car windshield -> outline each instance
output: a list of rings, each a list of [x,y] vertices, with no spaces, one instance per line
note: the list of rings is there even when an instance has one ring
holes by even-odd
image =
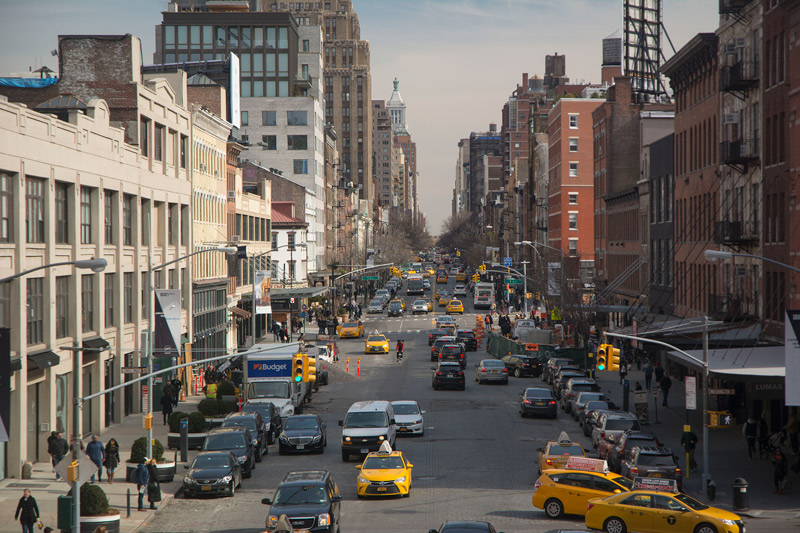
[[[273,381],[259,382],[258,381],[249,383],[248,388],[248,399],[273,398],[290,398],[289,383],[285,381]]]
[[[461,352],[461,351],[460,347],[456,346],[444,346],[440,352],[444,355],[448,355],[457,354]]]
[[[230,434],[208,435],[205,439],[203,446],[203,450],[208,451],[225,450],[242,449],[246,448],[246,443],[243,434],[231,433]]]
[[[597,392],[598,393],[590,392],[582,392],[578,398],[578,402],[584,403],[589,402],[596,399],[601,397],[603,393]],[[573,390],[575,390],[574,388],[573,386]]]
[[[627,430],[629,429],[640,430],[639,422],[635,419],[626,419],[608,418],[606,421],[605,428],[603,429],[610,430]]]
[[[262,404],[255,403],[251,404],[245,404],[242,408],[242,412],[257,412],[261,415],[265,422],[269,422],[272,416],[271,408],[272,404],[270,403],[264,403]]]
[[[347,414],[344,424],[345,427],[350,428],[379,428],[388,426],[388,420],[385,412],[352,412]]]
[[[587,411],[607,409],[610,405],[609,402],[603,401],[588,401],[585,406]]]
[[[461,369],[460,365],[456,363],[457,364],[440,364],[438,370],[441,372],[453,372],[460,371]]]
[[[619,477],[613,478],[613,481],[625,487],[626,489],[631,490],[633,489],[633,482],[629,479],[621,476]]]
[[[376,306],[382,306],[382,301],[379,299],[374,299],[370,302],[369,306],[373,307]]]
[[[673,495],[673,497],[682,503],[693,509],[698,511],[707,509],[710,507],[698,501],[683,493]]]
[[[311,486],[291,486],[278,488],[272,505],[305,505],[322,504],[327,503],[327,498],[323,487]]]
[[[369,342],[382,342],[387,341],[385,337],[381,335],[370,335],[367,340]]]
[[[527,389],[526,394],[527,398],[551,398],[551,394],[549,390],[545,389]]]
[[[352,322],[346,322],[341,325],[342,328],[356,328],[358,327],[358,323]]]
[[[638,460],[638,465],[651,466],[669,466],[674,467],[675,465],[673,457],[670,455],[662,455],[640,454]]]
[[[230,462],[228,457],[223,455],[202,455],[195,458],[191,466],[192,469],[219,468],[230,467]]]
[[[567,445],[554,444],[550,446],[549,455],[584,455],[584,451],[580,446],[575,444]]]
[[[418,406],[415,404],[393,404],[393,408],[396,415],[411,415],[420,413]]]
[[[483,362],[482,360],[482,365],[487,368],[500,368],[504,367],[504,365],[501,361],[495,360],[484,360]]]
[[[318,424],[315,418],[308,417],[303,417],[297,418],[293,417],[289,417],[286,421],[284,427],[285,430],[318,429]]]
[[[475,338],[475,334],[473,332],[469,331],[458,331],[457,336],[461,338],[466,338],[470,339]]]
[[[595,389],[597,389],[597,385],[590,383],[579,383],[577,384],[573,384],[572,386],[572,390],[573,392],[580,391],[589,391]]]
[[[223,420],[222,427],[238,426],[242,426],[252,431],[256,431],[256,423],[254,419],[240,416],[229,419]]]
[[[361,469],[401,469],[404,467],[402,459],[398,456],[390,456],[386,457],[376,456],[367,457]]]
[[[423,300],[415,300],[413,304],[414,305],[427,306],[427,303]]]
[[[628,449],[631,449],[636,446],[654,446],[654,439],[650,438],[644,438],[640,437],[634,438],[628,437],[625,443],[625,447]]]
[[[399,309],[403,306],[398,302],[394,302],[394,301],[390,303],[390,309]]]

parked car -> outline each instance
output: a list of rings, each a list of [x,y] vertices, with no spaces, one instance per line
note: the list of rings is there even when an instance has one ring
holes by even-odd
[[[242,412],[259,412],[267,427],[268,439],[268,444],[274,444],[282,429],[282,420],[279,411],[272,402],[247,402],[242,407]]]
[[[589,409],[586,413],[583,425],[583,429],[585,437],[591,437],[594,429],[597,425],[601,416],[606,413],[611,412],[613,413],[622,412],[615,408],[599,407],[594,409]]]
[[[267,426],[259,412],[253,412],[241,411],[232,413],[226,416],[222,423],[222,427],[241,426],[247,428],[250,432],[254,449],[254,457],[256,462],[261,462],[262,456],[268,454],[268,431]]]
[[[475,367],[475,380],[480,384],[487,382],[498,382],[508,385],[508,371],[502,361],[495,359],[485,359],[480,361]]]
[[[433,368],[432,383],[433,390],[437,390],[441,388],[450,387],[465,390],[465,378],[464,371],[459,363],[447,361],[445,362],[440,362],[437,366]]]
[[[625,432],[616,439],[616,443],[613,445],[609,442],[606,450],[604,451],[599,447],[601,457],[605,456],[610,470],[616,472],[620,472],[620,464],[623,459],[628,459],[632,449],[636,447],[661,447],[662,445],[654,433],[639,431],[630,431]],[[601,448],[603,445],[603,441],[601,441]]]
[[[295,415],[289,416],[284,424],[283,430],[278,440],[280,454],[303,452],[309,452],[324,453],[324,448],[327,444],[326,435],[326,425],[323,423],[318,415],[308,414],[310,415]]]
[[[253,444],[252,446],[253,439],[249,432],[246,428],[239,426],[231,427],[219,427],[211,429],[207,434],[204,440],[201,451],[218,451],[229,452],[233,454],[242,468],[242,477],[247,478],[252,477],[252,471],[255,467],[255,454]]]
[[[190,465],[183,465],[188,471],[185,475],[183,481],[183,493],[186,498],[194,497],[201,495],[223,494],[233,496],[237,487],[241,486],[242,474],[241,466],[234,455],[229,452],[218,451],[200,452],[194,459]]]
[[[569,379],[576,378],[586,378],[585,374],[582,370],[569,368],[571,369],[563,369],[559,371],[553,383],[552,388],[555,396],[559,401],[561,398],[561,393],[566,386]]]
[[[561,366],[574,363],[572,360],[567,358],[554,357],[549,359],[543,368],[543,372],[541,376],[542,380],[552,384],[553,379],[557,370]]]
[[[635,477],[651,477],[675,479],[680,491],[682,487],[682,471],[677,464],[677,459],[669,448],[661,447],[641,447],[637,446],[632,449],[627,457],[620,462],[620,474],[631,479]]]
[[[341,497],[338,486],[329,472],[324,470],[289,472],[278,487],[273,498],[262,498],[262,503],[270,506],[266,521],[266,529],[270,532],[275,531],[280,515],[286,515],[295,531],[308,531],[330,533],[340,533],[340,519]]]
[[[553,398],[551,390],[543,387],[532,387],[524,390],[521,394],[519,400],[519,412],[522,418],[529,415],[545,415],[555,419],[557,416],[557,408],[555,399]]]
[[[611,437],[615,438],[627,430],[641,430],[639,421],[635,414],[627,412],[611,412],[601,415],[597,423],[592,432],[592,443],[595,448],[599,446],[599,441]]]
[[[583,392],[579,392],[572,402],[573,404],[570,411],[574,419],[577,421],[581,410],[589,401],[604,401],[608,400],[601,391],[584,391]]]
[[[501,357],[501,359],[511,374],[518,378],[525,376],[537,376],[541,374],[542,369],[542,365],[540,361],[534,357],[520,354],[512,354]]]
[[[580,392],[599,392],[600,388],[594,379],[585,377],[581,378],[574,377],[568,380],[560,396],[560,401],[562,409],[567,413],[571,413],[573,402],[577,397]]]

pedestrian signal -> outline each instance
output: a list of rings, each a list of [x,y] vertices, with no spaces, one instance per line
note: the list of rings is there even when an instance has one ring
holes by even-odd
[[[152,423],[153,419],[152,414],[147,413],[144,418],[144,429],[148,431],[152,429]]]
[[[304,374],[305,356],[302,354],[297,354],[293,356],[292,375],[294,382],[300,382],[304,380]]]
[[[620,349],[609,346],[608,355],[608,363],[610,371],[619,371],[620,365]]]
[[[304,357],[303,380],[305,382],[312,382],[316,381],[316,358],[308,357]]]
[[[603,344],[598,347],[597,354],[597,363],[596,367],[598,371],[605,371],[607,368],[607,349],[611,346],[609,345]]]

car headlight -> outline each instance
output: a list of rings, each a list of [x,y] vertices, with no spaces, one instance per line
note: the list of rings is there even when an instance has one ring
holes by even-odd
[[[330,515],[327,513],[323,513],[318,516],[318,526],[329,526],[330,524]]]
[[[369,483],[369,480],[363,477],[364,476],[359,476],[358,478],[358,482],[363,483]]]
[[[419,419],[414,423],[421,424],[423,423],[423,419],[421,418]]]
[[[736,525],[736,521],[727,519],[721,519],[721,521],[723,524],[731,526]]]
[[[279,440],[282,442],[288,442],[288,437],[284,434],[283,433],[279,436]]]
[[[223,483],[227,483],[231,482],[233,478],[232,477],[231,475],[227,475],[220,479],[220,482]]]
[[[385,440],[385,436],[382,435],[378,437],[379,442]]]
[[[239,456],[237,457],[237,461],[241,464],[245,463],[247,460],[247,455],[242,455],[244,456]]]
[[[406,476],[404,476],[395,480],[395,483],[405,483],[406,479]]]
[[[312,438],[312,442],[316,442],[320,440],[321,439],[321,435],[317,435]]]
[[[268,527],[270,528],[274,528],[277,526],[277,522],[279,518],[277,515],[269,515],[268,518]]]
[[[349,436],[345,436],[343,440],[348,443],[352,440],[351,439]]]
[[[255,447],[259,446],[258,445],[258,440],[259,439],[256,438],[252,439],[252,445]]]
[[[184,477],[183,482],[187,484],[194,484],[195,482],[193,478],[187,475],[187,476]]]

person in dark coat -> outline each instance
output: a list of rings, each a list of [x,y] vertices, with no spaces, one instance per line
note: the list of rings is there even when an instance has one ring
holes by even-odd
[[[743,437],[745,437],[748,448],[749,459],[752,460],[756,450],[756,444],[758,433],[758,422],[754,417],[749,416],[742,428]]]
[[[783,453],[779,448],[775,453],[773,460],[774,470],[774,483],[775,489],[772,494],[782,494],[788,472],[788,465],[786,456]]]
[[[48,451],[53,458],[54,466],[58,464],[65,457],[69,451],[69,444],[63,436],[63,432],[57,432],[56,439],[50,443]],[[56,480],[61,479],[60,474],[56,473]]]
[[[53,442],[57,439],[58,432],[52,431],[50,435],[47,439],[47,447],[48,453],[51,457],[51,463],[53,467],[53,471],[55,472],[55,467],[56,463],[55,458],[52,451],[51,452]]]
[[[662,394],[663,399],[662,406],[665,407],[669,407],[668,402],[668,396],[672,383],[671,379],[670,379],[669,375],[665,374],[662,378],[660,382],[660,386]]]
[[[148,500],[151,510],[157,510],[156,503],[161,501],[161,495],[160,484],[158,480],[158,476],[155,459],[151,459],[147,465],[148,475],[147,492]]]
[[[660,383],[664,375],[664,370],[659,361],[658,363],[658,360],[655,364],[654,373],[655,380],[657,384],[661,384]]]
[[[119,464],[120,460],[119,453],[119,445],[115,439],[111,438],[107,443],[105,449],[105,463],[108,481],[113,484],[115,470]]]
[[[105,447],[99,439],[98,435],[92,435],[92,441],[86,446],[86,453],[97,468],[97,472],[98,482],[102,482],[102,470],[105,457]],[[95,476],[92,474],[91,483],[95,483]]]
[[[643,367],[645,379],[645,388],[650,391],[653,374],[653,367],[650,361],[645,361]]]
[[[137,485],[138,499],[138,511],[144,511],[143,504],[144,495],[149,483],[149,471],[146,465],[148,458],[144,457],[140,461],[134,474]]]
[[[173,407],[177,407],[180,396],[180,391],[183,386],[181,380],[176,377],[172,380],[170,382],[172,386],[174,391],[173,402]]]
[[[24,489],[23,494],[19,501],[15,514],[15,520],[19,519],[21,524],[23,533],[33,533],[34,527],[40,516],[38,507],[36,501],[31,495],[30,489]]]
[[[165,388],[164,393],[161,398],[162,412],[164,424],[165,426],[168,422],[168,417],[172,414],[173,410],[173,397],[170,392]],[[172,388],[170,386],[170,391]]]

